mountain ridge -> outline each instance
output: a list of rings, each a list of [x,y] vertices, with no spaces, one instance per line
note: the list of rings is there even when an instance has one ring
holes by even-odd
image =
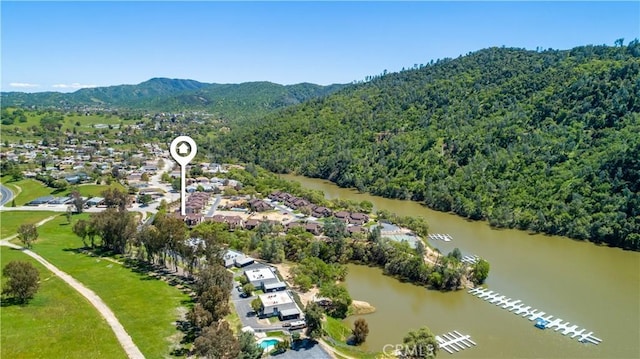
[[[265,81],[248,82],[237,84],[206,83],[188,79],[175,79],[160,77],[155,77],[135,85],[129,84],[80,89],[70,93],[52,92],[27,93],[21,92],[0,92],[3,107],[17,106],[22,107],[54,107],[63,108],[67,107],[98,106],[120,109],[170,111],[197,110],[210,111],[230,119],[260,116],[278,108],[302,102],[309,99],[323,96],[338,90],[346,85],[336,84],[324,86],[308,83],[289,85],[282,85]]]
[[[209,150],[225,159],[255,163],[275,172],[291,172],[329,180],[339,185],[386,197],[416,200],[434,209],[450,212],[475,220],[488,220],[491,225],[567,236],[636,250],[640,249],[640,63],[640,44],[635,40],[623,47],[583,46],[568,50],[535,51],[512,48],[488,48],[454,59],[444,59],[421,68],[377,76],[365,83],[349,86],[331,95],[286,108],[258,120],[234,124],[228,134],[222,134]]]

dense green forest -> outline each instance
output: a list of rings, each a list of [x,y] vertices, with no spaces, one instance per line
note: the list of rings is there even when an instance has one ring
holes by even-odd
[[[72,93],[46,92],[37,93],[5,92],[1,94],[2,107],[53,107],[61,109],[87,106],[159,112],[205,111],[227,120],[241,120],[260,117],[274,110],[287,106],[301,103],[306,100],[327,95],[343,87],[344,85],[323,86],[307,83],[286,86],[268,82],[252,82],[237,84],[210,84],[191,80],[160,78],[155,78],[136,85],[122,85],[81,89]]]
[[[640,44],[635,39],[626,46],[587,46],[566,50],[531,51],[512,48],[489,48],[454,59],[446,59],[399,72],[373,76],[363,83],[347,87],[329,96],[308,101],[256,120],[231,124],[231,131],[208,145],[208,150],[224,159],[235,159],[259,164],[275,172],[292,172],[331,180],[339,185],[384,196],[419,201],[434,209],[453,212],[472,219],[487,219],[492,225],[567,236],[636,250],[640,248]]]

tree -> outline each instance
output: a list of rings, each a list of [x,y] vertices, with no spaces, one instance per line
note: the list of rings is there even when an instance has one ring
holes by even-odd
[[[204,328],[200,336],[195,339],[194,344],[194,350],[197,355],[213,359],[236,359],[240,353],[240,346],[228,324],[226,321],[221,321]]]
[[[84,208],[85,201],[84,200],[80,194],[80,192],[76,190],[75,190],[71,192],[72,202],[72,203],[75,208],[75,212],[79,214],[83,212]]]
[[[250,283],[248,283],[244,285],[243,284],[242,289],[243,293],[247,296],[251,296],[253,292],[255,289],[254,285]]]
[[[274,351],[277,353],[283,353],[290,348],[290,344],[289,340],[285,339],[281,341],[279,341],[277,342],[274,348]]]
[[[65,213],[65,216],[67,220],[67,223],[70,224],[71,222],[73,211],[71,206],[67,206],[67,209]]]
[[[10,261],[3,269],[2,276],[8,278],[1,293],[11,296],[20,304],[24,304],[34,297],[39,287],[39,272],[31,263],[22,261]]]
[[[229,301],[230,294],[229,291],[224,289],[219,286],[211,286],[198,297],[198,301],[204,309],[211,313],[213,320],[216,321],[220,320],[230,312]]]
[[[174,191],[180,191],[181,189],[181,179],[179,178],[174,178],[171,182],[171,186]]]
[[[490,270],[490,266],[489,262],[483,259],[480,259],[473,265],[471,275],[472,273],[472,279],[475,284],[481,284],[485,281],[488,276],[489,270]]]
[[[257,359],[261,358],[263,353],[263,349],[257,344],[255,338],[253,334],[249,332],[240,332],[238,339],[240,349],[240,353],[236,359]]]
[[[109,208],[117,208],[121,211],[125,210],[129,204],[129,195],[125,192],[121,191],[116,188],[110,188],[101,192],[105,205]]]
[[[191,324],[197,328],[203,328],[209,326],[213,321],[213,317],[211,313],[203,308],[203,307],[200,303],[196,303],[187,314],[187,319]]]
[[[462,258],[462,255],[460,250],[456,247],[446,256],[457,259],[459,262]]]
[[[258,313],[261,311],[262,307],[262,303],[260,299],[261,298],[256,298],[251,301],[251,308],[255,311],[253,312]]]
[[[113,208],[107,208],[105,211],[91,214],[90,227],[102,238],[102,246],[117,253],[124,253],[127,243],[133,238],[137,231],[137,227],[135,219],[126,209],[122,210],[117,210]]]
[[[438,350],[438,345],[436,339],[428,327],[423,327],[415,331],[410,331],[403,339],[403,343],[404,345],[402,351],[403,357],[408,358],[435,358]]]
[[[306,335],[313,339],[319,338],[323,335],[322,320],[323,313],[320,307],[314,302],[309,302],[304,311],[305,319],[307,326],[306,331]]]
[[[367,336],[369,332],[368,324],[364,318],[357,318],[354,323],[354,327],[352,331],[353,339],[354,344],[358,345],[365,342]]]
[[[331,305],[329,306],[328,313],[331,316],[335,318],[346,318],[349,307],[351,305],[352,301],[347,289],[344,286],[338,285],[332,282],[328,282],[323,284],[321,288],[319,293],[321,296],[329,298],[331,301]]]
[[[150,178],[149,174],[146,172],[145,172],[141,174],[141,176],[140,180],[143,182],[149,182]]]
[[[91,224],[88,220],[80,219],[74,225],[72,229],[73,233],[81,238],[85,247],[87,246],[86,239],[88,236],[91,242],[91,247],[94,247],[94,238],[97,233],[91,226]]]
[[[138,201],[142,206],[146,206],[150,203],[151,203],[153,199],[151,195],[147,194],[143,194],[138,197]]]
[[[208,265],[199,272],[196,278],[195,289],[197,295],[199,296],[209,288],[215,286],[221,287],[229,293],[233,287],[233,277],[231,273],[226,270],[222,265]]]
[[[32,247],[32,243],[36,240],[38,236],[38,232],[36,226],[33,224],[21,224],[18,228],[18,236],[20,240],[26,248],[30,249]]]

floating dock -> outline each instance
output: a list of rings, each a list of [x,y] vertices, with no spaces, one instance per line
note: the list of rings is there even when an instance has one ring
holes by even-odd
[[[447,234],[433,233],[429,234],[428,233],[428,238],[434,240],[441,240],[447,242],[451,241],[452,239],[451,235]]]
[[[455,331],[444,334],[435,336],[439,348],[446,351],[451,354],[458,352],[462,350],[470,348],[476,345],[469,335],[464,335],[454,330]]]
[[[479,261],[480,257],[476,255],[466,255],[461,258],[461,262],[464,263],[471,265],[476,263]]]
[[[555,329],[556,332],[560,332],[564,335],[574,338],[583,343],[599,344],[602,340],[593,336],[593,332],[589,332],[585,329],[579,329],[577,325],[573,325],[558,318],[554,319],[554,316],[550,315],[544,316],[548,313],[532,308],[531,306],[527,306],[519,300],[514,300],[500,294],[481,287],[477,287],[467,291],[471,294],[479,298],[487,301],[520,316],[536,322],[536,327],[543,329]]]

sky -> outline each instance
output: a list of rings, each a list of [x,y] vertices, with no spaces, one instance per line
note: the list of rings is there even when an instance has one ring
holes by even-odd
[[[324,85],[364,80],[366,76],[395,71],[447,57],[453,58],[491,46],[501,46],[531,49],[567,49],[583,45],[613,45],[616,39],[624,38],[626,43],[640,36],[640,2],[384,2],[213,2],[151,2],[15,2],[2,0],[0,4],[1,20],[0,64],[1,90],[29,92],[51,91],[68,92],[84,87],[136,84],[155,77],[190,79],[210,83],[238,83],[252,81],[269,81],[281,84],[308,82]]]

